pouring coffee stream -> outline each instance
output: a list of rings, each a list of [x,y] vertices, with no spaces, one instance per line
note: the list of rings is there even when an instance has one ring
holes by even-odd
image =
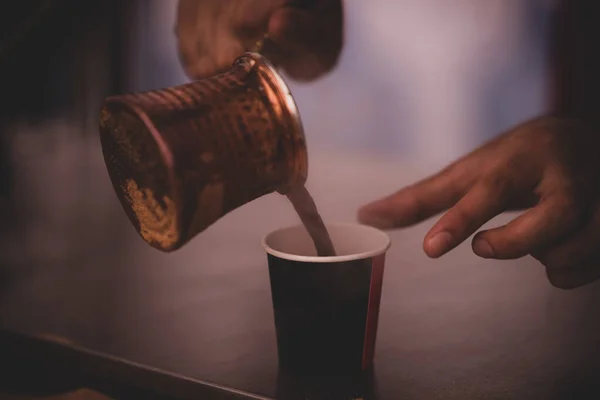
[[[264,56],[252,51],[238,58],[229,71],[204,79],[175,87],[109,97],[102,106],[99,129],[104,157],[111,181],[122,206],[140,236],[150,245],[162,251],[174,251],[229,212],[259,197],[276,191],[288,196],[312,238],[320,256],[330,256],[335,254],[325,227],[305,186],[308,170],[307,150],[303,128],[295,102],[284,80]],[[262,39],[256,49],[262,49]]]

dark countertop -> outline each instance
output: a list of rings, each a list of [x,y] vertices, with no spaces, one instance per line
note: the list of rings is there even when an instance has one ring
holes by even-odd
[[[67,238],[59,231],[51,238],[52,229],[37,225],[21,235],[5,236],[2,252],[5,279],[0,287],[0,326],[18,336],[2,334],[4,348],[22,348],[27,372],[34,364],[53,372],[75,364],[87,382],[105,389],[126,386],[120,391],[154,389],[172,398],[260,398],[333,400],[358,398],[387,400],[406,399],[600,399],[600,287],[598,283],[570,292],[551,287],[537,261],[527,258],[511,262],[483,261],[472,255],[467,243],[440,260],[428,260],[421,250],[422,237],[433,221],[392,234],[392,245],[386,265],[374,372],[360,377],[301,377],[279,372],[266,260],[259,243],[262,235],[274,228],[295,221],[290,207],[281,196],[270,195],[231,213],[180,251],[167,256],[148,247],[135,236],[112,194],[104,194],[97,203],[81,202],[78,218],[62,230],[75,233]],[[363,158],[311,155],[311,171],[326,171],[311,177],[309,186],[324,216],[330,220],[351,220],[358,205],[424,175],[420,169]],[[70,343],[67,347],[30,343],[25,334]],[[95,200],[107,187],[106,177],[98,172]],[[51,245],[39,247],[40,238],[52,239]],[[14,359],[8,367],[19,375]],[[339,189],[330,190],[334,181]]]

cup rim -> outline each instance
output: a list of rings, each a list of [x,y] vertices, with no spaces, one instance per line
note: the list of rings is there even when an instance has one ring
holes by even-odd
[[[366,252],[335,256],[319,257],[321,256],[306,256],[287,253],[271,248],[267,243],[268,239],[273,235],[285,230],[304,226],[301,224],[290,225],[276,229],[263,236],[262,241],[262,245],[265,251],[269,254],[285,260],[295,261],[309,263],[332,263],[352,261],[371,258],[386,253],[391,245],[391,240],[388,234],[381,230],[371,226],[358,223],[344,222],[324,223],[328,227],[332,226],[345,227],[360,227],[379,235],[385,242],[385,244]]]

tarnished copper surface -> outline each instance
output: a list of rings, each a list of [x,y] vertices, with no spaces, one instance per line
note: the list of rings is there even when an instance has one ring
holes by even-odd
[[[285,193],[289,187],[306,182],[308,165],[305,138],[296,105],[283,79],[263,57],[255,53],[247,53],[236,61],[230,71],[210,78],[175,87],[141,93],[121,95],[107,98],[101,110],[100,133],[104,157],[113,186],[126,213],[143,239],[155,248],[165,251],[177,249],[228,212],[263,195],[276,191]]]

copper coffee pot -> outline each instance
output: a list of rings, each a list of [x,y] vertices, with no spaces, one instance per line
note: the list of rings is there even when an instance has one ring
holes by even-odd
[[[176,250],[228,212],[261,196],[277,191],[283,194],[291,187],[305,184],[308,168],[306,143],[301,121],[295,102],[284,80],[270,63],[258,53],[247,53],[236,60],[228,72],[176,87],[106,98],[101,110],[100,133],[105,162],[115,191],[127,215],[140,235],[148,244],[162,251]]]

